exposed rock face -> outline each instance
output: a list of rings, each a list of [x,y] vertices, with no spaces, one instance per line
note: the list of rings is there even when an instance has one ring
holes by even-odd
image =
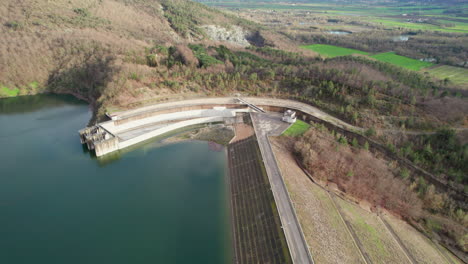
[[[238,26],[233,26],[229,29],[220,26],[214,25],[207,25],[202,27],[206,33],[212,40],[217,41],[224,41],[241,46],[245,47],[251,45],[247,39],[251,32],[246,31],[242,28]]]

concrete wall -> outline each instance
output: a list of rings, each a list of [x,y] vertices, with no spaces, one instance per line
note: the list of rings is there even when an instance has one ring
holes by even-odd
[[[117,137],[112,137],[112,138],[98,142],[94,142],[96,156],[102,156],[111,152],[115,151],[119,149],[119,141]]]
[[[235,117],[236,112],[245,112],[250,111],[246,108],[244,109],[202,109],[162,114],[134,120],[119,125],[119,123],[115,121],[109,121],[101,123],[100,126],[101,126],[110,132],[114,134],[118,134],[120,132],[132,129],[149,124],[167,121],[173,120],[186,119],[198,118],[209,117]]]
[[[134,110],[129,114],[124,114],[115,116],[116,119],[115,124],[117,125],[121,125],[125,123],[149,117],[158,115],[178,112],[182,112],[194,110],[205,110],[212,109],[218,107],[223,107],[231,109],[239,109],[246,108],[246,105],[232,104],[221,104],[203,104],[193,105],[187,104],[185,107],[184,105],[180,106],[174,106],[166,108],[158,108],[149,110],[139,109]]]
[[[224,117],[220,116],[213,117],[207,117],[199,118],[178,122],[150,132],[134,138],[119,143],[119,150],[136,144],[147,140],[152,138],[169,132],[177,129],[193,125],[207,123],[220,122],[224,122]]]

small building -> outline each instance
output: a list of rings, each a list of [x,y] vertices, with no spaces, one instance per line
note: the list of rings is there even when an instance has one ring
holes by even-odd
[[[289,123],[291,123],[291,124],[296,122],[297,118],[296,116],[296,112],[291,110],[287,110],[286,112],[285,110],[283,117],[282,116],[282,121]]]

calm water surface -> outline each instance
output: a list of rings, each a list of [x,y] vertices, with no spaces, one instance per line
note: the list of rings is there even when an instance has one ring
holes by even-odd
[[[92,157],[80,145],[77,131],[86,125],[91,115],[87,105],[69,97],[57,96],[31,96],[0,100],[0,263],[58,263],[62,264],[79,263],[201,263],[205,264],[230,262],[230,229],[226,197],[225,176],[226,162],[224,150],[220,152],[212,151],[206,142],[188,142],[163,146],[152,143],[104,162]]]

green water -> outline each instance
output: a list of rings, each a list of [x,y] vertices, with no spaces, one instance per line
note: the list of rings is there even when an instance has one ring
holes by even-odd
[[[91,115],[87,105],[69,97],[55,96],[32,96],[15,98],[0,99],[0,263],[10,264],[25,263],[69,264],[76,263],[167,263],[229,263],[231,244],[225,181],[226,160],[224,151],[212,151],[206,142],[187,142],[162,146],[155,142],[126,153],[111,161],[100,162],[81,147],[77,131],[86,125]]]

